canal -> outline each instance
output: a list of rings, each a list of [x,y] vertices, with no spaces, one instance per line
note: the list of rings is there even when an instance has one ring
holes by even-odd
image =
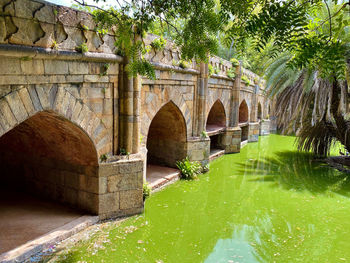
[[[350,184],[347,176],[320,163],[314,161],[310,154],[295,152],[294,138],[277,135],[263,136],[258,143],[250,143],[242,149],[241,153],[226,155],[212,162],[208,173],[193,181],[180,181],[153,195],[146,201],[144,214],[126,220],[118,227],[96,232],[89,241],[80,242],[59,260],[63,262],[202,262],[210,263],[227,262],[350,262]]]

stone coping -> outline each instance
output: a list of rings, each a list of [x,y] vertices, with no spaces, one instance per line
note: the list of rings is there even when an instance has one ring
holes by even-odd
[[[23,58],[24,59],[40,59],[63,60],[76,60],[83,61],[106,62],[117,62],[119,63],[123,61],[123,57],[113,54],[92,52],[81,53],[73,51],[66,51],[56,50],[49,48],[35,47],[18,45],[8,44],[0,44],[0,56]]]
[[[200,71],[194,69],[188,68],[184,69],[177,66],[174,66],[161,63],[155,62],[151,62],[151,63],[155,68],[156,69],[168,71],[173,71],[181,73],[185,73],[195,75],[200,75]]]
[[[52,231],[26,243],[14,249],[4,253],[0,255],[0,262],[5,263],[13,263],[22,262],[34,255],[65,239],[98,222],[100,217],[96,216],[90,216],[86,215],[72,221]]]

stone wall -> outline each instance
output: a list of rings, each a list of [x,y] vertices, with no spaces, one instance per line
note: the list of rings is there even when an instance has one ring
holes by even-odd
[[[259,130],[260,126],[259,122],[255,122],[257,123],[249,123],[249,129],[248,142],[257,142],[259,139]]]
[[[261,120],[260,122],[260,126],[259,135],[263,136],[271,134],[270,133],[270,120]]]
[[[0,140],[24,123],[32,123],[33,138],[37,136],[48,139],[43,147],[33,144],[37,151],[30,160],[20,150],[14,153],[6,145],[6,155],[1,162],[8,175],[12,172],[23,181],[22,187],[40,192],[45,196],[97,214],[104,218],[138,213],[143,210],[142,193],[143,174],[146,168],[147,155],[160,164],[173,165],[176,161],[187,156],[205,165],[209,162],[210,140],[204,134],[209,113],[216,101],[222,103],[225,114],[212,115],[226,118],[220,125],[225,128],[219,136],[218,143],[226,153],[239,152],[241,136],[239,125],[239,105],[243,100],[248,104],[249,141],[256,141],[260,130],[257,121],[257,104],[262,103],[264,118],[268,115],[268,101],[264,95],[264,81],[240,66],[233,68],[231,63],[214,56],[210,57],[209,64],[219,69],[218,74],[209,75],[208,64],[191,61],[186,69],[178,67],[181,57],[179,49],[170,40],[163,51],[152,50],[145,56],[156,68],[156,80],[139,77],[130,77],[126,69],[127,59],[115,54],[115,27],[105,34],[99,34],[92,16],[84,12],[36,0],[0,0]],[[170,103],[177,113],[176,119],[182,123],[174,122],[168,126],[160,125],[152,138],[147,138],[154,118]],[[40,123],[34,119],[41,114],[53,115],[57,123],[64,122],[71,129],[45,124],[50,129],[38,129]],[[59,148],[68,141],[74,155]],[[16,172],[15,166],[20,163],[30,172]],[[242,73],[252,81],[248,87],[241,80]],[[230,69],[236,71],[236,79],[231,79],[226,75]],[[158,36],[150,35],[144,40],[147,46]],[[48,145],[56,145],[56,155],[48,151]],[[83,43],[89,50],[85,53],[77,52]],[[20,137],[26,129],[18,129],[15,139]],[[129,157],[118,156],[123,150],[130,153]],[[174,139],[168,139],[175,134],[182,134]],[[82,163],[83,158],[92,163]],[[167,124],[168,117],[161,122]],[[48,158],[38,158],[46,154]],[[74,156],[85,157],[80,159]]]
[[[123,159],[109,163],[100,164],[99,169],[99,177],[103,183],[104,188],[100,190],[99,197],[99,214],[101,219],[130,215],[140,213],[143,211],[143,196],[142,192],[143,178],[143,161],[139,158],[125,157],[125,159]]]

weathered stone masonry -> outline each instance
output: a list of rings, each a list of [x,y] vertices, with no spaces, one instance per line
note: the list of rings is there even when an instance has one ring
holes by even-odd
[[[128,60],[115,54],[115,39],[113,29],[105,35],[99,35],[94,30],[96,26],[90,15],[80,11],[39,1],[23,0],[0,0],[0,166],[2,179],[10,187],[31,192],[37,195],[58,201],[98,215],[103,218],[139,213],[143,210],[142,185],[145,178],[147,161],[174,167],[175,161],[187,156],[204,164],[209,162],[211,138],[216,138],[216,145],[228,153],[240,152],[242,134],[241,127],[245,127],[249,141],[256,141],[259,134],[264,135],[269,133],[269,122],[265,120],[268,116],[269,101],[263,96],[264,82],[252,73],[236,66],[236,80],[226,77],[227,71],[232,67],[231,63],[212,56],[209,64],[220,69],[220,73],[209,76],[207,64],[202,63],[198,65],[194,62],[186,70],[172,65],[181,59],[178,49],[169,41],[163,51],[150,53],[147,57],[156,67],[156,80],[139,77],[131,78],[124,69]],[[247,117],[245,123],[240,123],[239,109],[242,104],[247,105],[245,113]],[[240,80],[243,73],[253,82],[258,79],[258,83],[247,86]],[[84,42],[90,51],[82,54],[74,50]],[[145,42],[149,44],[156,36],[150,35]],[[121,150],[131,154],[125,156],[119,155]],[[210,137],[203,136],[205,130]]]

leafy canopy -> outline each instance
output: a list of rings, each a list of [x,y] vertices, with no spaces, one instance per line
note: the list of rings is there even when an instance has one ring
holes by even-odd
[[[93,12],[99,24],[100,30],[106,30],[116,25],[117,39],[117,46],[120,53],[129,57],[131,62],[140,64],[132,67],[132,74],[146,74],[153,78],[147,62],[141,57],[147,50],[142,40],[146,32],[152,31],[171,38],[181,50],[182,59],[187,60],[194,59],[202,61],[207,61],[209,55],[218,53],[218,39],[223,38],[223,44],[238,49],[244,49],[248,38],[258,49],[262,50],[267,44],[271,43],[275,50],[281,51],[292,50],[296,53],[290,62],[291,66],[300,68],[310,63],[316,63],[323,61],[322,73],[326,74],[335,73],[341,75],[345,64],[340,62],[341,53],[345,52],[341,44],[337,40],[336,29],[332,29],[332,34],[328,34],[317,29],[316,20],[310,23],[310,13],[316,12],[323,0],[205,0],[199,1],[177,0],[135,0],[131,1],[121,0],[115,0],[115,7],[108,10],[104,10],[95,7]],[[74,0],[84,6],[90,6],[82,0]],[[310,30],[314,30],[316,34],[310,34]],[[98,3],[102,0],[94,0]]]

